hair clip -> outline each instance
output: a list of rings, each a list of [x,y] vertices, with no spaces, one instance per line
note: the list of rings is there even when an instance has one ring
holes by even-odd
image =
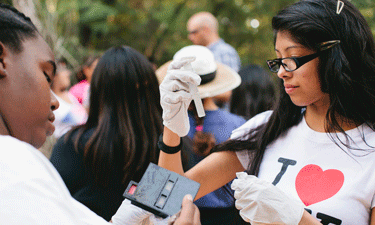
[[[337,5],[336,13],[339,14],[340,14],[344,6],[344,2],[343,2],[339,0],[338,0]]]
[[[203,131],[203,126],[201,125],[197,125],[199,126],[196,126],[195,130],[196,128],[196,131]]]

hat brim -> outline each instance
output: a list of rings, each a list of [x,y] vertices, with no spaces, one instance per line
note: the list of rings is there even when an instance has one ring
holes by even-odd
[[[201,99],[206,98],[213,97],[224,93],[233,90],[241,84],[241,77],[232,69],[230,67],[216,61],[217,67],[217,71],[214,79],[208,83],[198,86],[198,91]],[[164,64],[156,70],[156,74],[159,84],[160,85],[166,75],[169,64],[173,61],[169,61]]]

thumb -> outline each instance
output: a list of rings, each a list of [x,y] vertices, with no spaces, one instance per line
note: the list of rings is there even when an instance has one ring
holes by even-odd
[[[189,194],[188,194],[184,196],[182,205],[191,204],[189,203],[193,202],[193,197]]]
[[[181,212],[180,217],[182,217],[186,216],[186,218],[193,218],[194,216],[194,211],[195,211],[193,202],[193,198],[190,194],[186,194],[183,199]]]

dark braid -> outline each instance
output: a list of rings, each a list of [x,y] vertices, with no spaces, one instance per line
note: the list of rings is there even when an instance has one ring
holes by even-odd
[[[38,33],[36,28],[29,17],[27,17],[22,13],[15,8],[11,6],[6,4],[0,3],[0,42],[7,46],[9,48],[16,53],[22,52],[22,41],[28,38],[32,38],[36,37]]]
[[[192,142],[193,140],[193,149],[194,153],[200,156],[207,156],[210,152],[212,148],[216,145],[216,140],[213,134],[208,132],[204,132],[203,130],[204,124],[204,117],[200,118],[201,117],[198,117],[197,111],[195,107],[195,104],[191,103],[189,109],[189,113],[193,113],[196,122],[195,127],[196,132],[195,133]],[[203,104],[205,100],[206,99],[203,99]]]

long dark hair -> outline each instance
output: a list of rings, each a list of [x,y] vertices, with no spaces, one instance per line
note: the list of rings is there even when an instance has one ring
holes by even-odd
[[[31,21],[29,17],[27,17],[22,13],[13,7],[2,3],[0,3],[0,42],[1,42],[8,47],[15,53],[19,53],[23,51],[22,44],[23,40],[27,38],[33,38],[37,37],[38,33],[37,29]]]
[[[330,104],[326,117],[325,130],[336,144],[335,131],[343,133],[347,139],[351,139],[339,125],[339,117],[355,123],[357,125],[364,123],[374,130],[375,114],[375,45],[371,31],[365,19],[358,10],[348,0],[342,0],[345,5],[340,14],[336,14],[337,0],[303,0],[288,7],[280,12],[273,18],[272,23],[275,34],[282,31],[289,32],[295,41],[310,49],[317,51],[319,43],[331,40],[340,40],[340,44],[322,54],[319,61],[319,73],[322,91],[329,94]],[[303,116],[301,112],[302,108],[294,105],[284,89],[280,88],[281,93],[275,108],[267,123],[252,130],[246,135],[247,140],[232,140],[216,148],[215,151],[231,150],[235,151],[247,149],[252,151],[248,172],[257,176],[266,147],[291,127],[299,123]],[[346,145],[344,141],[338,140],[351,149],[355,149]],[[373,145],[368,148],[373,150]]]
[[[241,85],[232,91],[230,106],[230,112],[234,114],[240,115],[246,119],[249,119],[258,114],[265,111],[272,109],[275,101],[275,89],[269,73],[264,69],[258,65],[251,64],[243,68],[238,72],[241,77]]]
[[[106,51],[99,61],[94,71],[90,88],[90,108],[87,123],[72,130],[69,135],[78,130],[78,135],[74,136],[77,150],[78,143],[84,132],[94,128],[94,131],[84,147],[83,157],[85,165],[92,169],[96,183],[105,186],[109,174],[116,168],[123,173],[123,184],[127,184],[131,180],[139,181],[150,162],[156,163],[160,152],[157,148],[157,140],[162,131],[162,112],[157,78],[149,62],[142,54],[130,47],[124,46],[112,48]]]

